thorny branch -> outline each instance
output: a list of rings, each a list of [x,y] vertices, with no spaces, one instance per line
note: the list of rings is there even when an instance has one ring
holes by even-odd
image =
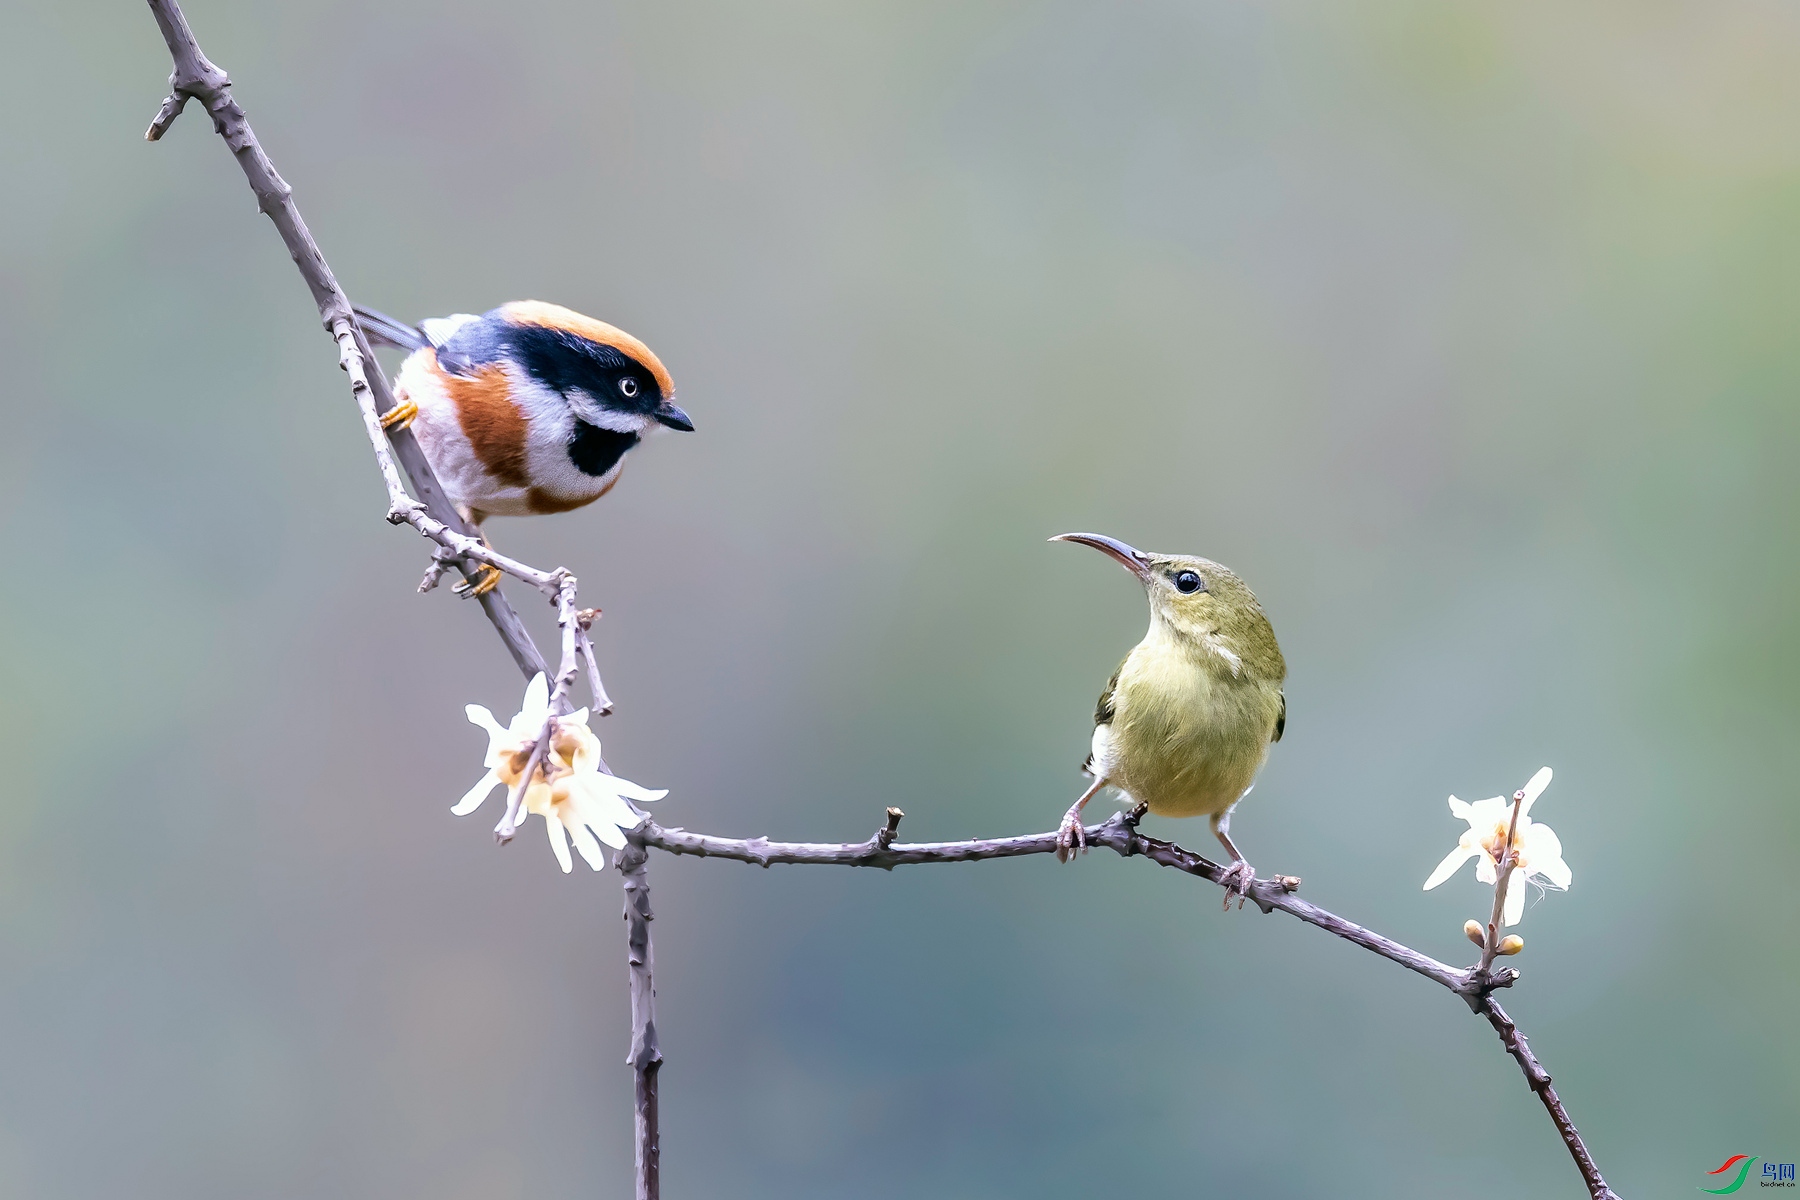
[[[1466,969],[1457,969],[1294,896],[1298,879],[1253,880],[1248,897],[1266,914],[1280,910],[1424,976],[1461,997],[1475,1013],[1489,1019],[1544,1104],[1585,1181],[1592,1200],[1619,1200],[1606,1184],[1550,1082],[1550,1078],[1491,993],[1511,985],[1520,977],[1516,970],[1490,971],[1491,960]],[[784,843],[765,838],[731,839],[660,827],[648,819],[632,837],[671,854],[732,859],[764,867],[782,863],[884,868],[919,864],[968,862],[1057,852],[1058,831],[1005,838],[929,843],[896,843],[901,810],[888,808],[884,825],[864,843]],[[1119,812],[1101,824],[1084,827],[1088,845],[1109,847],[1123,858],[1139,857],[1225,886],[1225,868],[1174,843],[1140,835],[1132,815]]]
[[[1618,1196],[1606,1183],[1554,1088],[1551,1077],[1530,1049],[1525,1037],[1493,996],[1489,994],[1482,997],[1479,1014],[1485,1016],[1499,1035],[1504,1046],[1520,1065],[1529,1085],[1539,1096],[1577,1166],[1593,1200],[1619,1200]]]
[[[433,560],[419,589],[428,592],[452,566],[472,585],[490,569],[520,580],[547,596],[557,607],[562,651],[545,722],[522,777],[529,781],[546,755],[555,719],[570,710],[569,692],[585,664],[597,714],[611,711],[588,632],[598,610],[577,609],[576,579],[564,569],[545,572],[495,552],[476,536],[451,505],[417,442],[406,428],[383,429],[381,416],[396,407],[392,391],[342,290],[293,202],[291,189],[276,171],[231,92],[230,78],[203,54],[176,0],[147,0],[174,61],[169,93],[145,135],[159,141],[192,98],[206,108],[294,259],[336,344],[389,496],[388,521],[409,524],[434,544]],[[972,861],[1056,852],[1057,832],[1009,838],[938,843],[895,843],[901,810],[889,808],[884,825],[867,842],[840,844],[728,839],[660,827],[646,819],[617,857],[625,892],[633,1029],[629,1062],[636,1076],[636,1198],[657,1200],[660,1174],[657,1080],[662,1058],[656,1030],[646,850],[652,847],[677,855],[730,858],[767,867],[778,862],[878,867]],[[1594,1200],[1619,1200],[1604,1181],[1541,1065],[1492,993],[1518,979],[1516,970],[1490,971],[1506,881],[1503,874],[1480,965],[1458,970],[1293,896],[1297,879],[1254,880],[1248,896],[1265,914],[1279,909],[1433,980],[1461,997],[1493,1026],[1552,1117]],[[1173,843],[1138,835],[1133,818],[1119,814],[1086,830],[1088,844],[1106,846],[1124,857],[1140,857],[1221,884],[1224,868]],[[469,588],[527,678],[547,669],[540,653],[499,589]],[[496,836],[502,842],[514,835],[523,786],[513,790]]]
[[[351,305],[294,203],[291,190],[261,146],[233,93],[228,75],[204,56],[176,0],[147,0],[173,60],[169,95],[146,132],[146,140],[157,141],[167,132],[191,98],[202,103],[239,164],[262,210],[276,227],[312,295],[326,329],[338,344],[340,363],[349,376],[390,497],[389,520],[410,523],[439,547],[438,564],[452,560],[472,583],[490,567],[524,581],[554,599],[554,573],[541,572],[493,552],[479,541],[452,505],[409,429],[381,430],[378,416],[394,408],[393,394],[352,311]],[[545,662],[511,606],[497,588],[480,593],[479,602],[518,666],[528,678],[545,669]],[[412,486],[410,498],[401,482],[401,471]]]

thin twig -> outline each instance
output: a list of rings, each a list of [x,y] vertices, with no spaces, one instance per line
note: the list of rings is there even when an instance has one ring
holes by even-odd
[[[1519,1064],[1529,1085],[1543,1103],[1579,1170],[1593,1200],[1619,1200],[1618,1196],[1606,1183],[1554,1088],[1551,1077],[1530,1049],[1525,1037],[1493,996],[1489,994],[1483,996],[1479,1012],[1486,1017],[1499,1035],[1504,1046]]]
[[[830,864],[890,869],[904,865],[977,861],[1056,852],[1058,841],[1057,831],[1016,837],[933,843],[894,843],[900,810],[889,809],[889,823],[866,843],[778,843],[765,838],[729,839],[661,827],[648,820],[640,829],[646,844],[673,854],[734,859],[765,867],[776,864]],[[1285,881],[1258,879],[1252,883],[1248,897],[1266,913],[1278,909],[1392,960],[1462,995],[1471,992],[1471,972],[1451,967],[1298,898]],[[1106,846],[1124,857],[1138,856],[1220,884],[1225,868],[1174,843],[1142,836],[1126,813],[1118,813],[1103,823],[1084,827],[1089,846]]]
[[[658,1200],[660,1188],[660,1162],[658,1076],[663,1060],[656,1027],[653,947],[649,925],[653,919],[647,875],[647,853],[643,839],[629,834],[626,847],[615,858],[623,882],[630,982],[632,1033],[627,1063],[634,1071],[635,1200]]]
[[[1525,792],[1520,788],[1513,798],[1512,812],[1505,844],[1498,857],[1496,865],[1497,872],[1492,913],[1485,930],[1481,958],[1477,970],[1484,975],[1490,972],[1495,958],[1499,953],[1506,901],[1509,889],[1511,875],[1518,862],[1518,855],[1515,845],[1518,824],[1524,803]]]
[[[1457,969],[1294,896],[1295,881],[1284,877],[1273,880],[1255,879],[1247,895],[1265,914],[1280,910],[1434,981],[1462,998],[1473,1011],[1494,1023],[1534,1090],[1540,1093],[1594,1200],[1618,1200],[1606,1186],[1542,1068],[1491,993],[1512,985],[1520,975],[1510,968],[1494,972],[1481,966]],[[869,841],[854,843],[780,843],[763,838],[732,839],[663,828],[647,820],[632,836],[647,845],[673,854],[732,859],[764,867],[779,864],[837,865],[886,869],[907,865],[980,861],[1057,852],[1058,831],[1006,838],[930,843],[896,843],[894,839],[901,813],[889,808],[886,823]],[[1225,868],[1176,844],[1138,834],[1134,818],[1120,812],[1103,823],[1085,827],[1087,845],[1108,847],[1123,857],[1141,857],[1224,886]]]
[[[292,193],[255,136],[243,110],[233,96],[228,75],[204,56],[176,0],[147,0],[174,62],[169,93],[145,135],[152,142],[163,137],[191,98],[202,103],[240,165],[262,211],[272,220],[309,289],[324,325],[339,346],[340,362],[350,374],[359,404],[383,414],[395,406],[391,389],[354,317],[351,305],[294,204]],[[473,580],[488,565],[537,586],[544,573],[494,554],[478,541],[452,505],[410,430],[377,431],[372,433],[390,497],[390,520],[406,521],[441,546],[455,551],[464,574]],[[496,587],[479,595],[481,606],[527,679],[546,669],[543,659],[509,603]],[[396,503],[396,459],[417,499]],[[361,388],[354,368],[362,368]]]
[[[431,561],[427,568],[417,589],[420,594],[428,593],[436,587],[446,572],[454,568],[456,563],[455,557],[445,550],[441,548],[433,553]]]
[[[591,626],[601,615],[600,609],[584,609],[578,615],[578,645],[586,665],[593,698],[594,712],[600,716],[610,715],[614,707],[604,687],[591,637]]]

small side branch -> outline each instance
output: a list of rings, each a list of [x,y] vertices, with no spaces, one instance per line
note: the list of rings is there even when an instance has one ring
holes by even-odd
[[[644,842],[633,835],[615,858],[623,883],[630,984],[632,1033],[627,1062],[634,1072],[635,1200],[658,1200],[660,1188],[660,1156],[658,1096],[658,1074],[663,1061],[656,1028],[653,949],[649,925],[653,918],[647,875],[647,853]]]
[[[602,615],[598,609],[583,609],[577,614],[578,646],[586,666],[593,699],[593,708],[596,715],[605,716],[613,712],[613,705],[603,684],[591,635],[592,623]]]
[[[1278,910],[1383,957],[1448,989],[1491,1022],[1545,1105],[1589,1188],[1591,1200],[1619,1200],[1601,1177],[1577,1131],[1550,1084],[1550,1078],[1491,993],[1516,981],[1517,970],[1491,971],[1491,959],[1470,968],[1457,969],[1295,896],[1298,879],[1255,879],[1248,896],[1265,914]],[[886,868],[916,864],[964,862],[1057,853],[1058,831],[1006,838],[930,843],[899,843],[894,840],[902,813],[890,807],[886,825],[868,841],[856,843],[775,843],[766,838],[734,839],[663,828],[647,820],[633,835],[634,842],[678,855],[732,859],[767,868],[778,863]],[[1141,858],[1225,886],[1225,867],[1174,843],[1140,835],[1132,816],[1120,812],[1101,824],[1084,827],[1088,846],[1105,846],[1123,857]]]

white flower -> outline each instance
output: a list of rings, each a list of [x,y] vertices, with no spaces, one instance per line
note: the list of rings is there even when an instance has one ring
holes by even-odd
[[[1527,882],[1538,881],[1562,891],[1572,883],[1571,869],[1563,862],[1561,842],[1551,828],[1528,818],[1530,807],[1547,787],[1553,775],[1550,767],[1543,767],[1525,786],[1512,844],[1518,875],[1507,894],[1504,912],[1504,925],[1516,925],[1522,917]],[[1451,795],[1449,805],[1453,815],[1469,823],[1455,850],[1443,859],[1424,884],[1424,890],[1431,890],[1450,877],[1468,858],[1477,858],[1476,875],[1481,882],[1494,885],[1498,879],[1498,860],[1506,844],[1513,817],[1513,801],[1500,796],[1468,804]]]
[[[522,810],[544,817],[552,850],[565,873],[572,869],[568,840],[595,871],[607,865],[599,841],[618,849],[626,846],[624,831],[636,828],[644,818],[625,801],[655,801],[666,795],[666,790],[652,790],[600,770],[602,746],[587,726],[588,709],[583,709],[556,719],[548,751],[525,789]],[[521,710],[504,729],[484,706],[470,704],[466,709],[468,719],[488,731],[487,773],[451,810],[458,816],[474,813],[497,786],[517,787],[548,716],[548,686],[541,672],[529,684]]]

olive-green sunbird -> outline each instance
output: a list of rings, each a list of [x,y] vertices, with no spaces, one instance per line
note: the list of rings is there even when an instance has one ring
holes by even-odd
[[[1151,616],[1148,633],[1117,668],[1097,703],[1090,755],[1082,768],[1094,781],[1068,811],[1060,828],[1058,857],[1066,861],[1085,841],[1080,814],[1085,804],[1104,787],[1113,787],[1149,813],[1175,817],[1207,815],[1213,831],[1232,858],[1225,882],[1239,893],[1247,892],[1255,874],[1229,836],[1230,811],[1251,788],[1272,743],[1281,739],[1286,722],[1285,664],[1270,623],[1250,588],[1227,567],[1200,557],[1145,553],[1110,537],[1072,532],[1052,539],[1092,546],[1134,573],[1146,589]]]

